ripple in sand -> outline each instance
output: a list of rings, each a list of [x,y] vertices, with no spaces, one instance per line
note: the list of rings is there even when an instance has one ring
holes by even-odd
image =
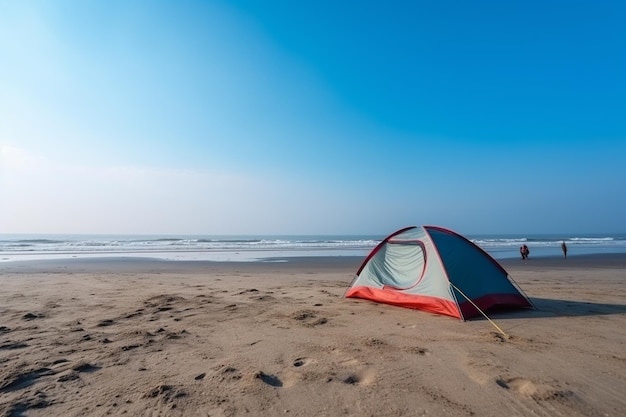
[[[14,391],[28,387],[34,383],[37,379],[43,376],[53,375],[55,372],[48,368],[41,368],[36,370],[27,372],[19,373],[14,373],[10,374],[2,381],[0,381],[0,392],[5,392]]]
[[[101,367],[90,363],[84,362],[80,362],[71,368],[73,369],[73,370],[78,372],[89,373],[94,372],[101,369]]]
[[[110,326],[116,323],[115,322],[113,319],[104,319],[106,320],[101,320],[97,325],[97,327],[103,327]]]
[[[0,345],[0,350],[11,350],[24,348],[28,347],[28,344],[18,341],[14,341],[8,340]]]
[[[39,318],[44,318],[45,316],[44,314],[38,313],[33,313],[29,312],[22,316],[23,321],[24,320],[29,320],[27,321],[33,320]]]
[[[41,395],[38,397],[32,398],[20,401],[13,403],[7,411],[7,413],[3,415],[20,417],[24,415],[24,413],[31,409],[40,409],[45,408],[53,404],[45,398],[46,397]]]

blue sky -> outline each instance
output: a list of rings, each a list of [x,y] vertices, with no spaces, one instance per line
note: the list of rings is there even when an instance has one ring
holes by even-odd
[[[407,225],[436,224],[464,233],[573,233],[626,231],[626,27],[626,6],[622,2],[528,1],[297,2],[293,1],[0,1],[0,233],[305,234],[386,234]]]

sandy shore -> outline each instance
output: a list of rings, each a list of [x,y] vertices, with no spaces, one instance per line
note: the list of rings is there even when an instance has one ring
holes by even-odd
[[[467,321],[342,297],[362,258],[302,258],[273,263],[160,262],[143,259],[66,260],[0,264],[0,416],[10,416],[422,416],[626,416],[626,255],[556,259],[509,260],[501,262],[538,309],[491,316],[510,337],[502,337],[486,319]]]

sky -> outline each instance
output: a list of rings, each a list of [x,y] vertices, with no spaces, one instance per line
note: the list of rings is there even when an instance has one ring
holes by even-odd
[[[626,3],[619,1],[325,1],[230,0],[202,1],[130,1],[0,0],[0,233],[109,234],[388,234],[404,226],[427,224],[444,226],[461,233],[626,233],[626,19]]]

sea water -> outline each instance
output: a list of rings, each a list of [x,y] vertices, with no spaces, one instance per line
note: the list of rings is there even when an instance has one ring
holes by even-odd
[[[386,236],[370,235],[314,235],[218,236],[204,235],[200,236],[180,235],[0,235],[0,262],[81,257],[145,257],[169,260],[248,261],[275,261],[296,256],[365,256]],[[520,245],[525,244],[530,248],[530,257],[561,256],[561,242],[565,241],[568,247],[568,256],[613,253],[626,253],[626,234],[597,234],[506,235],[467,235],[465,236],[496,259],[518,258]]]
[[[561,244],[565,241],[568,251],[568,256],[620,253],[626,253],[626,233],[610,234],[598,233],[596,234],[557,234],[505,235],[478,235],[468,236],[472,241],[496,259],[506,259],[520,256],[520,246],[526,244],[529,248],[531,257],[547,257],[562,256]]]

